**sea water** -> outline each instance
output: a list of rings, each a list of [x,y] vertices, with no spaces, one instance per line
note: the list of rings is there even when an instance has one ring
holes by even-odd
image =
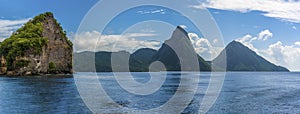
[[[86,85],[81,85],[81,88],[91,89],[100,87],[95,83],[99,83],[108,96],[116,105],[116,109],[125,113],[128,109],[137,110],[149,110],[162,106],[172,98],[176,92],[183,93],[181,98],[185,98],[186,93],[194,90],[177,91],[183,79],[188,80],[183,85],[188,86],[197,83],[197,87],[190,103],[185,108],[181,113],[199,113],[199,108],[208,87],[211,76],[208,72],[204,73],[188,72],[183,73],[175,72],[168,72],[161,75],[168,75],[164,78],[164,82],[161,87],[151,94],[147,95],[139,95],[128,91],[118,84],[114,73],[94,73],[97,75],[92,77],[91,73],[79,73],[74,75],[74,77],[44,77],[40,76],[30,77],[0,77],[0,113],[86,113],[93,113],[89,106],[98,104],[86,104],[77,88],[76,82],[75,78],[85,81]],[[219,95],[214,103],[208,112],[212,114],[227,113],[300,113],[300,73],[288,72],[229,72],[226,73],[223,85]],[[149,73],[140,72],[130,73],[135,81],[142,84],[149,82],[152,79]],[[174,102],[170,109],[176,109],[182,107],[177,105],[183,99],[179,99],[178,103]],[[104,108],[104,112],[112,112],[115,110]],[[192,80],[196,76],[200,76],[199,81]],[[128,73],[119,73],[120,76],[124,75],[128,75]],[[110,106],[103,101],[104,105]],[[125,81],[131,79],[123,78]],[[98,80],[92,82],[88,80]],[[83,93],[87,95],[92,93]],[[102,96],[94,96],[95,98]]]

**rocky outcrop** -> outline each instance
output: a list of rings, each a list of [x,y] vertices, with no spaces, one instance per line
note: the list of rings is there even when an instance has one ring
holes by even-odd
[[[42,66],[41,64],[41,68],[42,72],[59,73],[71,73],[72,71],[72,52],[73,54],[72,42],[67,38],[65,33],[62,29],[61,27],[56,21],[53,16],[54,15],[48,15],[50,16],[45,16],[45,18],[43,26],[44,27],[43,36],[44,37],[48,38],[48,42],[45,46],[41,60]],[[55,68],[51,70],[51,63],[53,63]]]
[[[72,42],[67,38],[65,33],[60,25],[54,17],[52,13],[48,12],[35,17],[18,30],[9,38],[2,42],[0,46],[1,56],[1,68],[0,70],[2,74],[18,76],[25,75],[48,74],[61,74],[72,73],[72,52],[73,54]]]

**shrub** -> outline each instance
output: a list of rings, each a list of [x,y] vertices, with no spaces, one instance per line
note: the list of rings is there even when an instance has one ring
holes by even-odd
[[[49,65],[49,70],[52,71],[56,70],[56,66],[54,62],[50,62]]]
[[[19,60],[18,62],[17,60],[15,64],[17,68],[19,68],[23,67],[28,66],[28,64],[31,62],[27,60]]]

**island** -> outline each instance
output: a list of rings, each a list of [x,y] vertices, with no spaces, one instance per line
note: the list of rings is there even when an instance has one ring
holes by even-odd
[[[54,17],[53,13],[47,12],[37,16],[30,20],[12,34],[11,36],[0,43],[0,72],[2,75],[13,76],[35,75],[48,74],[68,74],[72,73],[72,63],[73,45],[71,41],[67,38],[66,33],[61,26]]]

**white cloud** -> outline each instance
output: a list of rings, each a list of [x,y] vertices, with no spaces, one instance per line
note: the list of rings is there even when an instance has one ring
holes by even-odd
[[[143,10],[137,11],[137,13],[142,14],[157,14],[155,13],[165,14],[166,12],[165,11],[167,10],[163,9],[154,9],[150,10]]]
[[[249,48],[257,53],[258,53],[258,49],[255,48],[252,43],[254,42],[252,41],[265,41],[272,37],[273,37],[273,33],[272,33],[267,29],[262,31],[256,36],[253,36],[249,34],[248,34],[243,37],[236,40],[237,41],[242,43]]]
[[[74,35],[72,36],[75,37],[75,43],[74,43],[76,47],[75,51],[79,52],[80,51],[113,51],[113,52],[117,51],[121,51],[126,50],[124,51],[132,52],[140,48],[149,48],[158,49],[162,43],[158,41],[144,41],[136,39],[138,37],[146,37],[155,36],[155,34],[137,33],[130,33],[122,35],[101,35],[101,33],[97,31],[93,31],[91,32],[84,32],[80,34]]]
[[[156,34],[144,33],[127,33],[129,34],[125,34],[122,36],[128,38],[141,37],[145,37],[156,36]],[[106,36],[110,36],[108,35],[103,35]],[[121,36],[121,35],[120,34],[120,36]]]
[[[293,26],[292,29],[297,30],[297,27],[295,26]]]
[[[300,58],[300,42],[295,42],[294,44],[290,45],[284,45],[281,41],[277,41],[276,43],[270,45],[264,49],[258,49],[253,45],[254,41],[261,41],[255,43],[265,43],[265,42],[267,39],[272,37],[273,35],[269,30],[265,30],[261,32],[256,36],[246,35],[243,37],[236,40],[242,43],[249,48],[254,51],[259,55],[263,57],[267,60],[277,65],[283,66],[293,71],[298,71],[300,70],[300,66],[299,62]]]
[[[261,11],[263,16],[275,18],[291,22],[300,23],[300,1],[298,0],[207,0],[206,2],[201,4],[202,5],[192,6],[195,8],[201,8],[203,7],[216,9],[236,11],[244,13],[252,11]]]
[[[253,46],[252,42],[255,40],[257,40],[257,37],[254,37],[248,34],[243,37],[236,40],[236,41],[240,42],[252,50],[256,52],[259,51]]]
[[[185,29],[189,28],[185,25],[178,25],[182,28]]]
[[[152,33],[157,32],[155,30],[151,29],[147,28],[149,29],[141,29],[140,32],[145,33]]]
[[[191,39],[192,45],[193,45],[196,52],[197,53],[201,56],[206,60],[210,60],[214,58],[221,52],[223,48],[221,47],[216,47],[211,44],[209,40],[205,38],[201,38],[195,33],[188,33],[189,38]],[[217,42],[219,40],[215,39],[214,38],[213,42]]]
[[[266,57],[272,62],[279,65],[287,67],[290,70],[294,71],[298,71],[300,70],[300,66],[299,62],[300,58],[300,51],[299,42],[297,43],[296,41],[294,45],[285,45],[281,42],[279,41],[275,43],[270,45],[267,50],[262,51],[261,54],[262,54]]]
[[[191,8],[201,9],[205,9],[205,8],[204,4],[200,4],[202,5],[194,5],[188,6]]]
[[[300,46],[300,42],[295,42],[294,45],[299,46]]]
[[[219,42],[219,40],[218,39],[214,39],[213,42],[214,44],[215,42],[215,44]]]
[[[28,21],[29,21],[29,19],[13,20],[4,20],[0,19],[0,41],[3,41],[4,39],[9,37],[13,32],[19,28],[25,23]]]
[[[264,41],[273,36],[273,32],[272,34],[268,29],[266,30],[265,30],[259,33],[258,38],[258,40],[264,40]]]
[[[220,14],[220,12],[212,12],[215,14]]]

